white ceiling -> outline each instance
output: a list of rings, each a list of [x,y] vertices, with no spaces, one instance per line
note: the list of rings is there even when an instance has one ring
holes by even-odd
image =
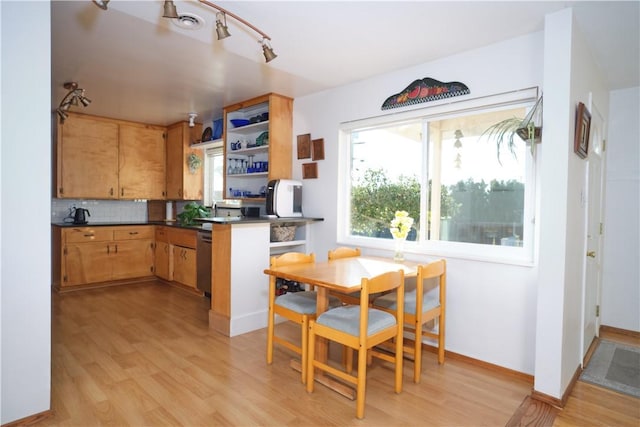
[[[246,20],[270,36],[277,58],[268,64],[264,62],[257,35],[231,18],[226,19],[232,36],[219,42],[215,37],[215,10],[196,1],[175,1],[179,14],[192,13],[204,18],[205,24],[200,30],[184,30],[161,16],[163,2],[159,0],[135,1],[112,0],[105,12],[89,1],[55,1],[52,6],[52,109],[56,108],[66,93],[63,82],[76,80],[93,102],[87,108],[73,107],[72,111],[163,125],[186,119],[189,112],[197,112],[199,121],[221,116],[223,106],[270,92],[277,92],[294,98],[451,55],[543,29],[545,14],[570,6],[575,7],[576,22],[590,46],[610,89],[640,86],[640,1],[501,1],[226,1],[214,2]]]

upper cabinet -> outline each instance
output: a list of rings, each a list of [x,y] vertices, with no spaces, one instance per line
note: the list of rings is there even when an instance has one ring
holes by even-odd
[[[201,200],[203,197],[203,168],[202,166],[204,162],[202,150],[195,150],[190,147],[193,142],[200,139],[202,131],[202,124],[197,124],[193,127],[189,127],[187,122],[179,122],[168,127],[167,132],[167,159],[166,186],[167,194],[166,199],[171,200]],[[189,167],[190,161],[190,156],[197,156],[200,161],[200,166],[196,167]]]
[[[73,113],[69,113],[68,117],[63,124],[58,124],[57,129],[56,160],[55,164],[56,186],[54,193],[57,198],[127,199],[165,199],[165,128],[161,127]]]
[[[264,200],[264,191],[269,180],[278,179],[287,179],[291,177],[292,152],[292,115],[293,99],[275,94],[268,94],[250,100],[225,107],[224,112],[225,188],[225,198],[232,199]]]
[[[118,199],[118,124],[114,122],[95,117],[80,115],[70,113],[64,124],[57,125],[56,164],[56,187],[54,193],[58,198],[85,198]]]
[[[120,198],[133,199],[165,199],[165,128],[145,125],[121,124],[119,128],[119,174]]]

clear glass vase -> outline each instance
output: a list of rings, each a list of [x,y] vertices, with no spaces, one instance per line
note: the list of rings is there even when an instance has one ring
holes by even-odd
[[[394,255],[393,257],[394,261],[404,261],[404,244],[406,239],[404,238],[394,238]]]

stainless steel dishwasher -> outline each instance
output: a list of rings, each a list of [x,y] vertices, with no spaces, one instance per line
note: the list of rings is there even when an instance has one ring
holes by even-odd
[[[212,278],[211,274],[212,248],[212,237],[210,232],[199,231],[197,235],[197,286],[207,297],[211,298],[211,282]]]

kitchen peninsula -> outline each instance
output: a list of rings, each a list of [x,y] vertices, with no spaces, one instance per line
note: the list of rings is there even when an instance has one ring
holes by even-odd
[[[68,223],[52,223],[53,243],[53,285],[55,289],[64,291],[89,287],[129,283],[157,278],[195,292],[195,285],[184,279],[177,281],[175,275],[166,275],[167,269],[159,267],[168,258],[185,261],[177,267],[195,270],[195,264],[186,261],[195,259],[195,244],[187,244],[200,232],[211,233],[212,238],[211,275],[211,308],[209,314],[209,324],[211,328],[227,336],[234,336],[266,327],[268,306],[268,279],[262,272],[269,264],[269,256],[288,251],[306,251],[307,242],[311,237],[314,222],[323,220],[319,218],[275,218],[261,217],[251,218],[215,217],[200,220],[201,224],[193,226],[183,226],[176,222],[154,221],[130,223],[94,223],[79,225]],[[277,241],[277,229],[284,227],[293,232],[286,241]],[[158,237],[168,230],[178,235],[173,242],[175,248],[171,247],[171,238]],[[174,261],[169,269],[174,272],[176,265]],[[190,277],[188,272],[178,277]]]

